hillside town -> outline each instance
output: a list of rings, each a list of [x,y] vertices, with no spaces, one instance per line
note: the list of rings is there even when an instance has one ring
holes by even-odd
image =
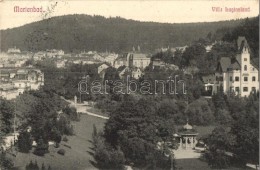
[[[130,75],[132,78],[137,79],[141,78],[144,74],[144,69],[149,66],[153,68],[167,68],[173,71],[179,70],[179,66],[165,62],[160,59],[153,59],[151,54],[142,53],[138,45],[138,51],[135,51],[135,48],[130,52],[122,54],[110,53],[109,52],[101,53],[94,51],[85,52],[85,51],[78,54],[65,54],[63,50],[59,50],[53,49],[34,53],[30,52],[21,52],[21,50],[15,47],[13,48],[9,48],[7,52],[3,52],[0,54],[1,66],[0,70],[1,86],[0,96],[9,100],[15,98],[26,90],[36,90],[44,85],[44,73],[34,66],[27,63],[30,61],[35,61],[36,63],[48,59],[52,59],[57,68],[65,68],[72,64],[80,64],[85,65],[92,64],[96,64],[97,72],[103,79],[107,69],[110,67],[116,68],[121,79],[124,79],[126,75]],[[215,73],[204,76],[201,77],[207,94],[212,95],[218,93],[222,87],[225,93],[234,93],[242,97],[249,96],[251,92],[255,92],[259,91],[258,69],[250,62],[249,46],[245,37],[238,37],[237,44],[238,53],[234,61],[227,57],[222,57],[219,62]],[[187,46],[182,47],[172,48],[163,48],[159,50],[162,52],[169,50],[173,52],[177,50],[184,51]],[[215,43],[205,46],[206,52],[210,52],[212,47]],[[183,68],[182,70],[187,74],[191,74],[190,68]]]

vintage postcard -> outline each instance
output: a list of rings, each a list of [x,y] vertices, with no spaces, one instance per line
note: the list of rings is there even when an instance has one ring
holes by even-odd
[[[225,169],[230,170],[259,169],[259,0],[159,0],[56,0],[0,0],[0,170],[48,170],[193,170]]]

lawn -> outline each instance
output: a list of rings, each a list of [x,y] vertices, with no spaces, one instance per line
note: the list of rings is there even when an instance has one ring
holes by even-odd
[[[74,136],[68,136],[69,141],[67,142],[62,141],[59,149],[54,147],[50,145],[49,150],[51,152],[42,157],[37,156],[32,153],[26,154],[18,152],[14,162],[16,167],[21,167],[21,168],[25,167],[28,162],[32,161],[36,161],[41,168],[43,162],[47,168],[49,164],[53,170],[63,170],[68,169],[66,170],[89,169],[87,170],[97,169],[93,164],[94,161],[92,156],[93,154],[91,140],[92,138],[93,124],[95,124],[98,130],[102,130],[106,120],[99,118],[94,117],[84,114],[82,114],[80,122],[72,122],[76,133]],[[65,149],[66,152],[64,156],[57,154],[57,152],[60,148]],[[65,146],[64,145],[71,146],[71,149]]]

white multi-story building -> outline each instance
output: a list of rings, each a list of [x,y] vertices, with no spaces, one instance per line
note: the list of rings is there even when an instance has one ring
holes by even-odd
[[[226,93],[234,93],[239,96],[244,97],[250,95],[251,92],[254,92],[259,91],[259,84],[258,69],[250,63],[250,49],[245,37],[239,37],[237,42],[238,48],[238,53],[234,59],[228,58],[230,57],[225,57],[221,58],[218,64],[217,69],[215,75],[215,80],[211,82],[212,88],[212,92],[215,93],[222,89]]]
[[[44,85],[44,73],[40,71],[42,70],[36,69],[21,69],[15,70],[9,69],[11,70],[0,70],[0,77],[3,79],[0,79],[0,97],[7,98],[5,99],[9,100],[16,98],[19,94],[21,94],[28,90],[37,90],[42,86]]]

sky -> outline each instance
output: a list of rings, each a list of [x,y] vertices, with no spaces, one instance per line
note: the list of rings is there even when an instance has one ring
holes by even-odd
[[[207,22],[253,17],[259,15],[259,0],[183,0],[185,1],[175,0],[168,1],[164,0],[159,1],[149,0],[132,0],[130,1],[126,0],[120,1],[112,0],[108,1],[96,0],[83,0],[79,1],[73,0],[68,1],[60,0],[59,1],[47,0],[39,1],[35,0],[31,1],[17,0],[0,0],[0,29],[4,29],[16,27],[51,17],[72,14],[78,14],[99,15],[107,17],[114,17],[119,16],[123,18],[144,21],[150,21],[166,23],[178,23],[201,22]],[[14,7],[18,6],[20,8],[33,8],[31,7],[42,8],[44,12],[40,13],[34,12],[14,12]],[[225,7],[231,8],[236,7],[250,8],[250,12],[225,12]],[[222,12],[213,12],[214,7],[222,8]]]

